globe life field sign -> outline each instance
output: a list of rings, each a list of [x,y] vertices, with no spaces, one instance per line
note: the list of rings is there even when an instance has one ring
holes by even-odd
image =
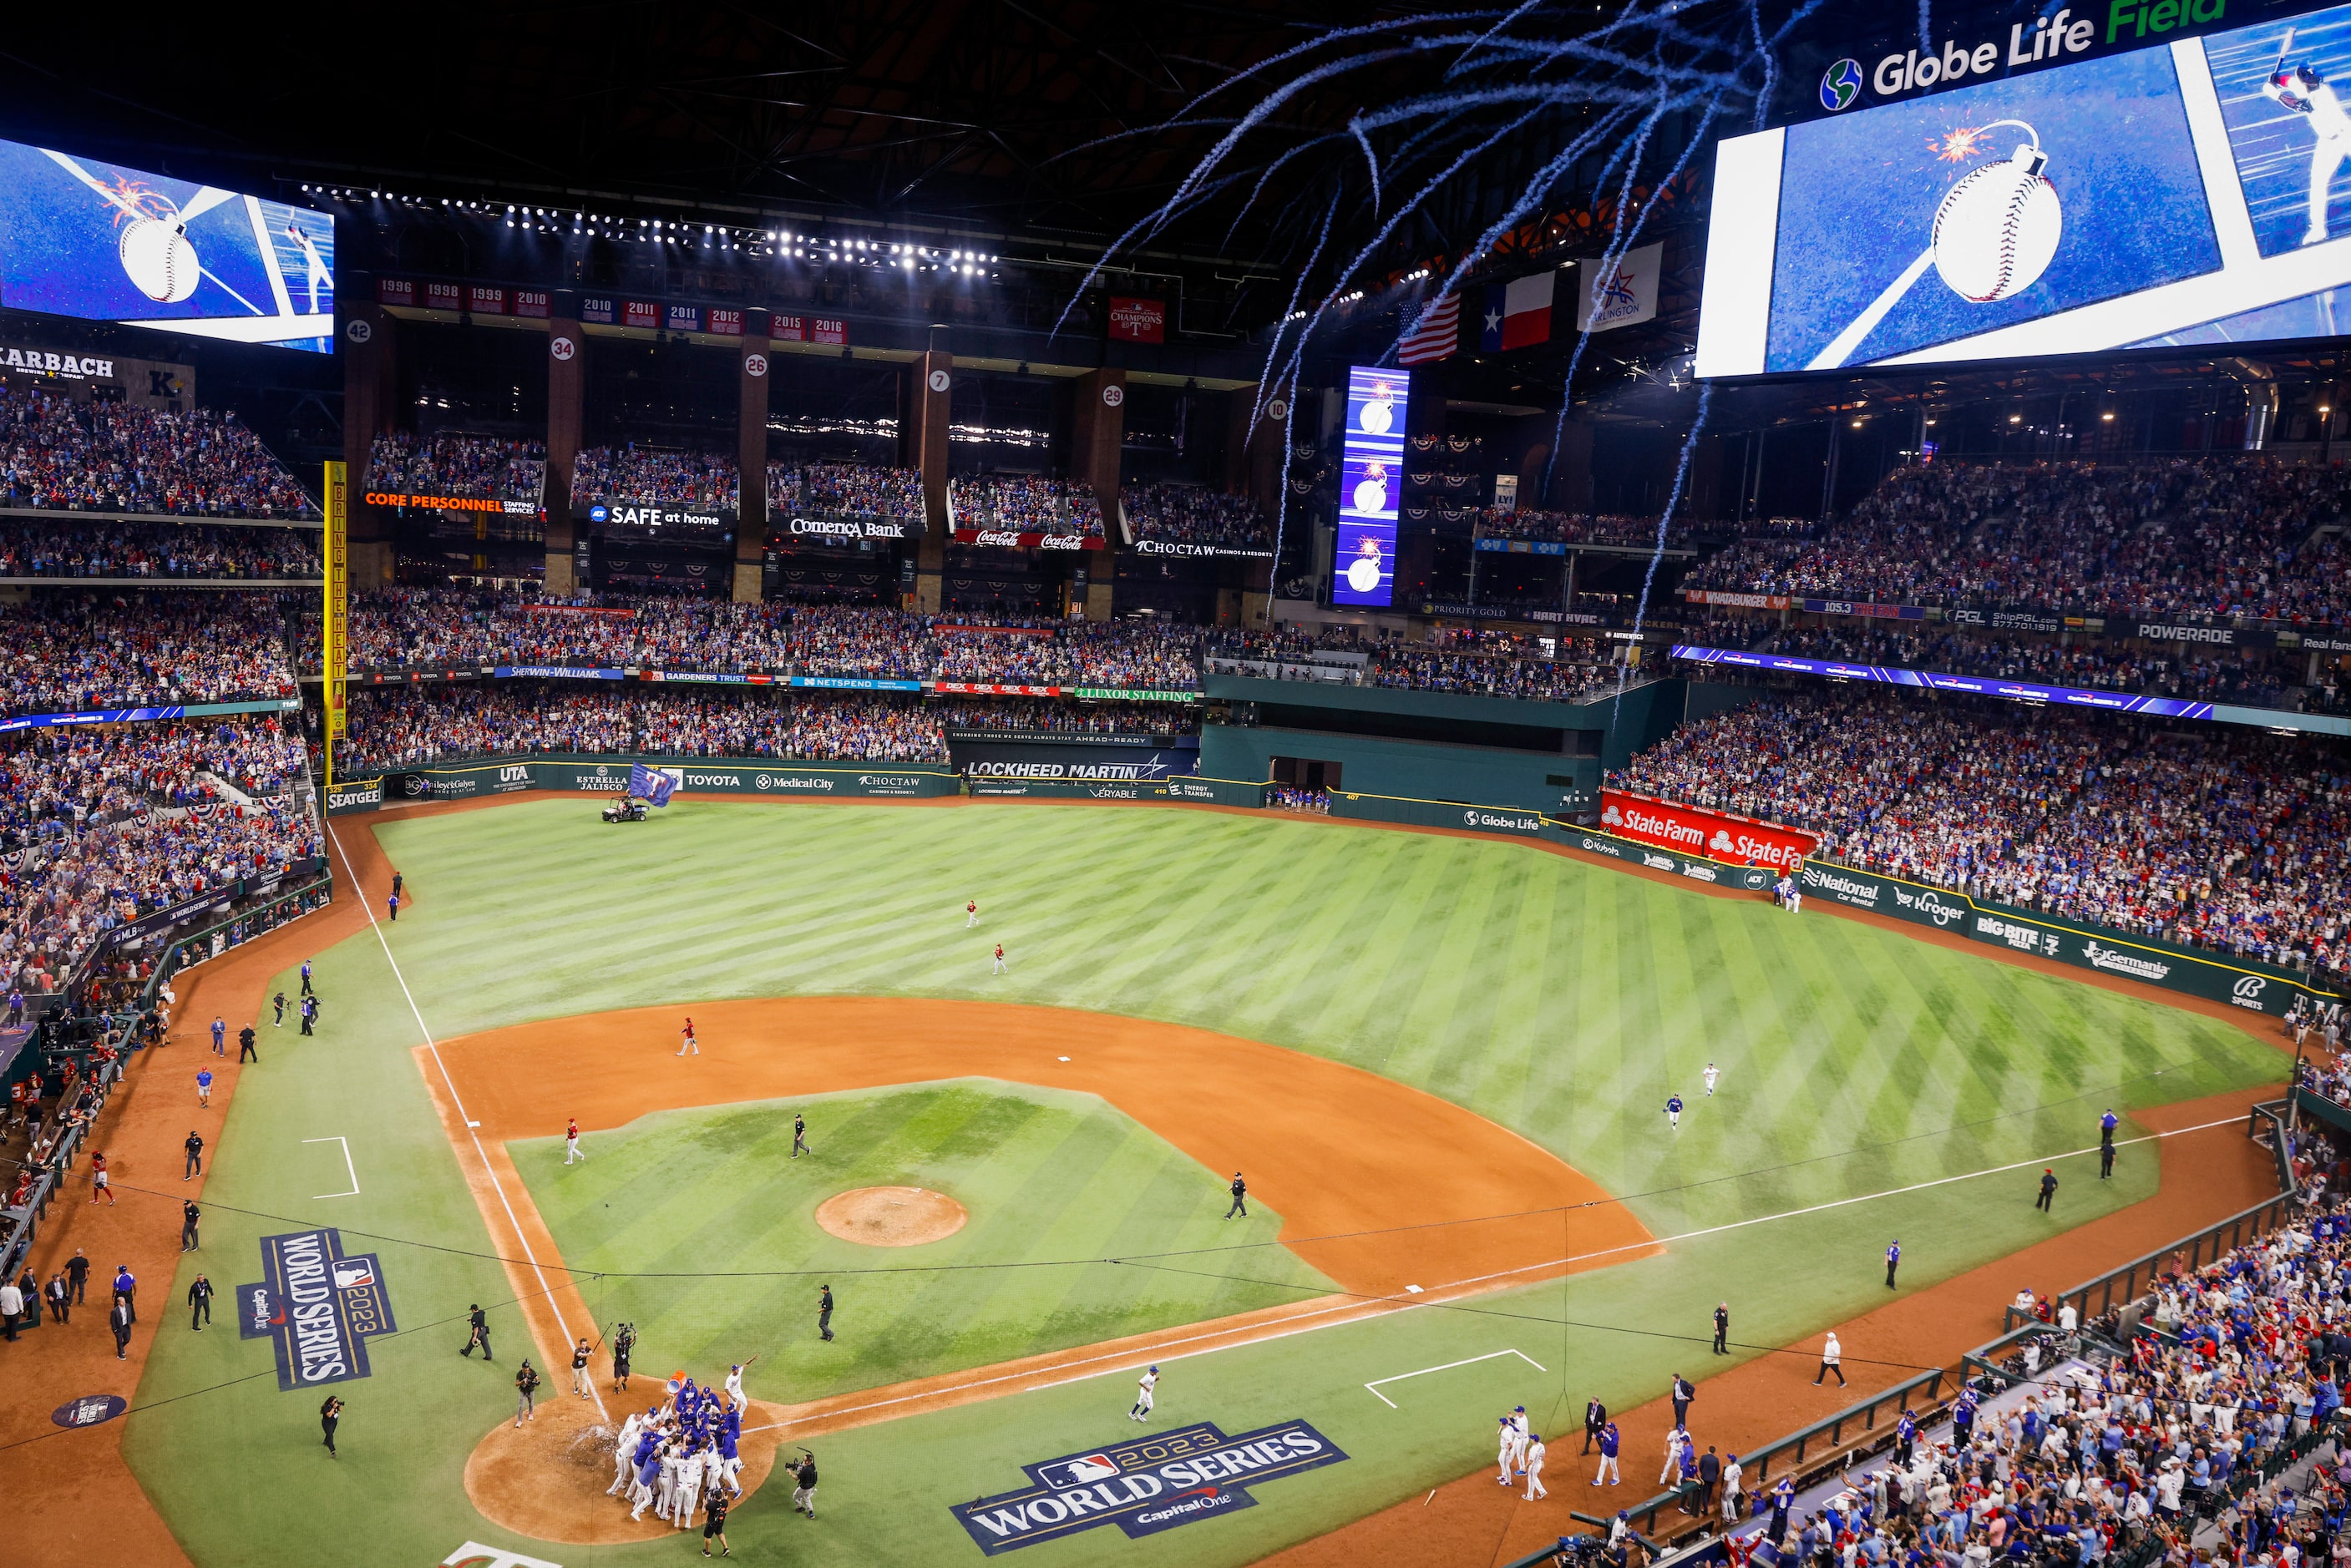
[[[1791,94],[1804,119],[1718,147],[1696,370],[1708,379],[1998,361],[2035,357],[2296,341],[2335,335],[2334,292],[2350,280],[2351,199],[2336,84],[2351,92],[2351,5],[2252,20],[2241,3],[2232,27],[2226,0],[2115,0],[2111,7],[2053,11],[1991,36],[1843,44],[1819,77]]]

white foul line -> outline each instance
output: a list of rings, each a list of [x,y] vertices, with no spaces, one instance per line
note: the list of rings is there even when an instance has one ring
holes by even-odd
[[[1510,1355],[1515,1355],[1541,1372],[1548,1370],[1522,1352],[1511,1348],[1367,1382],[1363,1386],[1393,1409],[1398,1408],[1394,1402],[1379,1392],[1379,1386]]]
[[[1181,1336],[1145,1349],[1097,1355],[1065,1364],[1072,1368],[1109,1362],[1121,1364],[1037,1384],[1023,1392],[1038,1392],[1132,1370],[1152,1354],[1161,1362],[1194,1358],[1343,1325],[1388,1310],[1425,1310],[1441,1303],[1426,1296],[1520,1274],[1707,1236],[1749,1226],[1903,1194],[2095,1152],[2095,1147],[2032,1158],[1980,1171],[1964,1173],[1874,1193],[1551,1260],[1434,1287],[1420,1299],[1366,1296],[1312,1310],[1290,1326],[1259,1335],[1231,1329]],[[828,1420],[1039,1376],[1046,1368],[998,1374],[946,1388],[928,1390],[818,1412],[809,1419]],[[2244,1118],[2234,1116],[2117,1141],[2118,1146],[2154,1141],[2240,1123]],[[1218,1338],[1230,1342],[1171,1355],[1167,1347]],[[746,1431],[777,1429],[799,1424],[789,1421],[744,1428]]]
[[[541,1289],[542,1298],[556,1319],[567,1345],[575,1339],[565,1320],[554,1293],[475,1129],[478,1124],[469,1117],[426,1024],[372,910],[372,906],[330,822],[327,830],[350,876],[354,897],[359,900],[414,1018],[476,1153]],[[601,1418],[609,1424],[611,1417],[591,1380],[590,1389],[598,1406]]]
[[[320,1199],[359,1195],[360,1189],[346,1137],[334,1137],[302,1140],[304,1144],[316,1144],[332,1141],[341,1146],[345,1158],[350,1186],[348,1191],[330,1194],[314,1195],[314,1199]]]

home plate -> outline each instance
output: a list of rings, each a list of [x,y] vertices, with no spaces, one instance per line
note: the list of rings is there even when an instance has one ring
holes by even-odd
[[[1057,1056],[1057,1061],[1063,1063],[1067,1063],[1071,1061],[1070,1057],[1066,1055]]]

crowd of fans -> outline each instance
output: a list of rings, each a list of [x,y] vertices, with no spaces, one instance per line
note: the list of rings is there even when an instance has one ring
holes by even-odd
[[[1232,495],[1193,485],[1149,483],[1126,488],[1123,497],[1125,517],[1136,539],[1251,551],[1270,551],[1273,545],[1273,526],[1246,496]]]
[[[2288,1226],[2240,1246],[2198,1271],[2175,1253],[2143,1307],[2156,1332],[2139,1332],[2119,1351],[2081,1334],[2067,1306],[2015,1361],[2025,1391],[1965,1389],[1946,1425],[1901,1437],[1887,1459],[1847,1469],[1844,1487],[1800,1521],[1786,1505],[1792,1483],[1755,1490],[1753,1514],[1771,1516],[1761,1535],[1733,1538],[1733,1563],[1980,1565],[1999,1562],[2041,1568],[2166,1563],[2183,1568],[2304,1568],[2342,1559],[2351,1466],[2341,1452],[2343,1387],[2351,1351],[2339,1328],[2340,1299],[2351,1281],[2350,1221],[2314,1204]]]
[[[0,845],[8,857],[0,877],[0,978],[30,994],[63,989],[107,930],[169,906],[320,854],[315,820],[287,785],[302,768],[301,749],[274,717],[248,716],[201,723],[58,728],[25,732],[0,748]],[[239,803],[230,792],[263,798]]]
[[[1508,540],[1632,547],[1653,547],[1657,544],[1658,518],[1654,515],[1598,514],[1558,512],[1522,507],[1514,509],[1488,508],[1479,513],[1475,532],[1479,536]],[[1698,529],[1687,518],[1676,518],[1667,530],[1666,544],[1668,548],[1687,548]]]
[[[946,728],[1045,732],[1080,736],[1102,734],[1189,734],[1198,731],[1197,711],[1191,705],[1179,703],[1112,701],[1074,704],[1045,699],[1008,697],[937,704],[934,711]]]
[[[371,443],[367,488],[388,493],[538,504],[542,496],[547,452],[543,442],[444,431],[423,439],[404,432],[379,434]]]
[[[2136,463],[2052,462],[2001,466],[1946,462],[1896,470],[1844,520],[1805,538],[1749,538],[1697,566],[1683,587],[1918,604],[2030,605],[2117,616],[2246,617],[2331,624],[2351,618],[2351,581],[2343,574],[2341,536],[2313,532],[2338,516],[2351,490],[2351,473],[2338,468],[2284,464],[2254,453]]]
[[[844,462],[790,465],[770,462],[768,470],[768,502],[769,512],[789,514],[799,512],[878,517],[920,526],[925,518],[925,499],[919,470]]]
[[[725,454],[640,449],[632,443],[625,446],[590,448],[580,451],[575,459],[571,492],[574,502],[644,502],[733,507],[737,503],[738,484],[735,459]]]
[[[318,517],[316,504],[235,414],[202,410],[175,413],[127,403],[89,403],[0,379],[0,504],[130,513],[287,519]]]
[[[1061,535],[1102,536],[1104,531],[1101,509],[1090,485],[1078,482],[1022,475],[994,475],[952,480],[949,490],[956,527]]]
[[[2158,730],[2109,716],[2043,710],[2022,723],[2014,706],[1894,691],[1841,689],[1760,701],[1682,727],[1611,776],[1623,788],[1792,825],[1822,835],[1822,852],[1863,867],[2127,931],[2257,958],[2281,966],[2342,970],[2351,872],[2342,846],[2351,838],[2351,760],[2331,745],[2262,733]]]
[[[318,578],[323,570],[313,535],[296,529],[134,522],[85,523],[62,527],[45,519],[0,518],[0,577],[141,577],[267,580]]]
[[[719,672],[785,672],[824,676],[1188,690],[1197,686],[1198,629],[1149,621],[1099,623],[1049,621],[1007,629],[999,619],[982,630],[956,617],[931,617],[879,608],[768,603],[745,605],[703,597],[647,596],[594,604],[560,603],[473,590],[410,588],[356,597],[350,616],[351,669],[366,671],[509,664],[646,667]]]
[[[251,590],[218,593],[194,591],[77,593],[41,589],[24,604],[0,606],[0,683],[8,713],[42,712],[100,707],[220,701],[290,696],[297,691],[284,632],[285,604],[276,596]]]
[[[482,756],[554,753],[788,758],[945,763],[947,758],[942,714],[909,700],[831,694],[803,701],[785,701],[770,692],[568,689],[557,683],[496,683],[355,691],[350,709],[348,771],[355,775]]]
[[[1384,687],[1468,693],[1523,700],[1579,702],[1614,689],[1616,672],[1602,654],[1580,659],[1568,656],[1553,659],[1412,651],[1408,645],[1392,645],[1374,656],[1369,666],[1369,683]]]

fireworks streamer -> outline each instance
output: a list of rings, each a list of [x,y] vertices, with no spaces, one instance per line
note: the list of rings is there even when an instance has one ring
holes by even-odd
[[[1713,388],[1712,382],[1702,383],[1696,415],[1681,451],[1673,484],[1661,516],[1638,599],[1629,649],[1637,649],[1656,566],[1666,546],[1671,519],[1681,502],[1691,461],[1707,423]],[[1616,723],[1630,666],[1621,666],[1611,717],[1611,728]]]

